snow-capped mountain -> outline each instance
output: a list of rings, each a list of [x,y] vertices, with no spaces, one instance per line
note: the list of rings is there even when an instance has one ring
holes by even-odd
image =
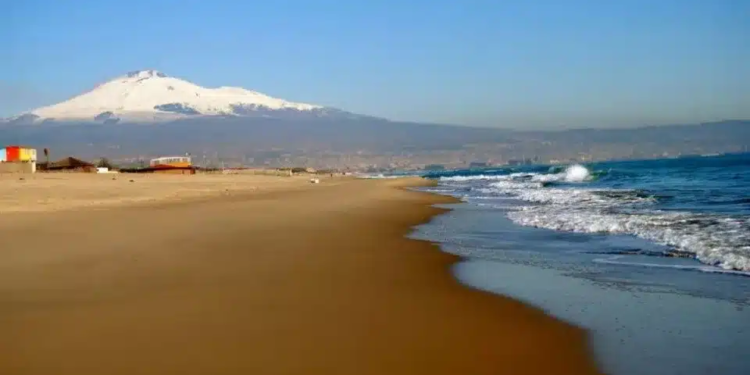
[[[298,118],[334,116],[352,118],[363,117],[332,108],[309,104],[292,102],[266,95],[258,92],[235,87],[206,88],[178,78],[172,77],[155,70],[142,70],[131,72],[99,85],[92,90],[63,102],[33,110],[8,120],[17,123],[37,123],[45,121],[75,122],[96,122],[113,123],[121,121],[136,122],[149,122],[168,121],[187,117],[206,116],[237,116]]]

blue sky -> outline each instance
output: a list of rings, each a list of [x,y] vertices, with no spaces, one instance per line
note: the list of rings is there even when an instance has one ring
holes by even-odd
[[[0,2],[0,117],[63,100],[91,89],[94,85],[132,70],[151,68],[206,86],[240,86],[287,99],[337,107],[350,111],[395,119],[516,128],[598,126],[604,127],[693,122],[750,116],[750,0],[624,0],[618,1],[548,0],[530,1],[468,0],[358,0],[194,1],[25,0]]]

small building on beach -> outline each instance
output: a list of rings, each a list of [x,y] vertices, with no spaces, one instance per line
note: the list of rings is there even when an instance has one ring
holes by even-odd
[[[197,169],[197,168],[193,166],[190,156],[164,156],[152,159],[151,159],[148,167],[142,168],[121,169],[121,172],[126,173],[145,173],[168,174],[195,174]]]
[[[195,174],[197,169],[192,163],[190,156],[162,156],[150,160],[148,167],[133,168],[121,169],[120,172],[125,173],[144,173],[167,174]]]
[[[0,149],[0,173],[35,173],[36,171],[37,153],[35,148],[24,146],[11,145]]]
[[[67,157],[54,162],[46,163],[39,163],[39,171],[54,172],[74,172],[93,173],[97,173],[98,169],[94,164],[72,157]]]
[[[191,158],[188,156],[164,156],[156,158],[150,160],[149,167],[156,169],[163,168],[167,169],[174,168],[187,168],[192,166]]]

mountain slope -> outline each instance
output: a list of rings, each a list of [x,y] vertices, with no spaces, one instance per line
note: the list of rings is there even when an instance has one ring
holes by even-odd
[[[352,120],[342,119],[295,120],[254,117],[220,117],[206,116],[173,121],[154,126],[109,126],[97,124],[67,123],[56,126],[0,126],[0,140],[8,144],[22,144],[40,149],[49,148],[56,157],[69,155],[86,159],[147,157],[188,153],[201,157],[195,160],[242,160],[245,165],[266,165],[281,166],[293,164],[320,167],[331,165],[353,165],[364,162],[378,164],[394,155],[419,162],[444,164],[474,161],[519,159],[538,156],[540,160],[627,159],[640,159],[657,157],[662,155],[703,154],[744,151],[750,147],[750,121],[741,120],[716,123],[623,129],[593,129],[531,132],[385,121]]]
[[[45,121],[87,121],[109,123],[120,122],[151,122],[170,121],[182,118],[200,116],[240,116],[263,117],[342,117],[355,118],[360,116],[336,109],[310,104],[293,102],[269,96],[258,92],[236,87],[204,88],[184,80],[172,77],[155,70],[144,70],[131,72],[99,85],[90,91],[66,101],[53,105],[36,109],[12,119],[15,123],[37,123]]]

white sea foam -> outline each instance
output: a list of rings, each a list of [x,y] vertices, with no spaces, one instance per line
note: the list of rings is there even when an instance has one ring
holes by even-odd
[[[508,179],[510,175],[475,175],[471,176],[458,176],[440,177],[439,181],[448,182],[452,182],[450,181],[458,182],[478,180],[501,180]]]
[[[736,269],[750,271],[750,221],[737,218],[719,218],[715,216],[680,212],[669,212],[647,211],[641,214],[629,213],[625,214],[608,212],[608,210],[578,209],[562,204],[563,205],[527,206],[521,210],[508,213],[508,217],[518,224],[557,230],[588,233],[630,234],[695,254],[696,258],[704,263],[718,266],[724,269]]]
[[[564,180],[568,182],[582,182],[590,179],[591,178],[589,170],[583,166],[576,164],[568,167],[564,173],[565,175]]]
[[[356,174],[355,177],[365,179],[392,179],[399,178],[408,177],[410,176],[399,175],[395,175],[373,174]]]
[[[540,183],[547,182],[584,182],[591,179],[591,175],[588,169],[581,165],[576,164],[568,167],[563,171],[559,173],[544,174],[531,172],[527,173],[523,172],[518,172],[505,175],[488,175],[456,176],[440,177],[440,181],[445,182],[462,182],[484,180],[513,181],[520,181],[527,180]]]
[[[582,165],[573,165],[558,173],[539,174],[531,173],[520,173],[498,176],[471,176],[462,178],[450,177],[443,180],[451,184],[460,183],[483,183],[479,186],[472,186],[472,192],[491,196],[509,196],[528,203],[508,212],[508,217],[517,224],[556,230],[589,233],[604,233],[633,235],[686,252],[693,253],[701,262],[727,269],[750,271],[750,218],[683,212],[668,212],[656,210],[651,207],[657,200],[636,190],[596,189],[581,187],[564,187],[547,186],[549,182],[579,183],[591,180],[591,173]]]
[[[578,183],[588,181],[592,179],[592,176],[587,168],[579,164],[575,164],[568,167],[563,171],[559,173],[539,174],[529,174],[532,181],[541,182],[559,182]]]
[[[597,258],[592,261],[596,263],[611,264],[640,267],[659,268],[665,268],[687,270],[695,270],[708,273],[724,273],[750,277],[750,271],[744,271],[728,270],[706,265],[689,265],[667,264],[656,263],[638,262],[631,262],[618,260],[624,257],[620,255],[616,255],[608,258]]]

